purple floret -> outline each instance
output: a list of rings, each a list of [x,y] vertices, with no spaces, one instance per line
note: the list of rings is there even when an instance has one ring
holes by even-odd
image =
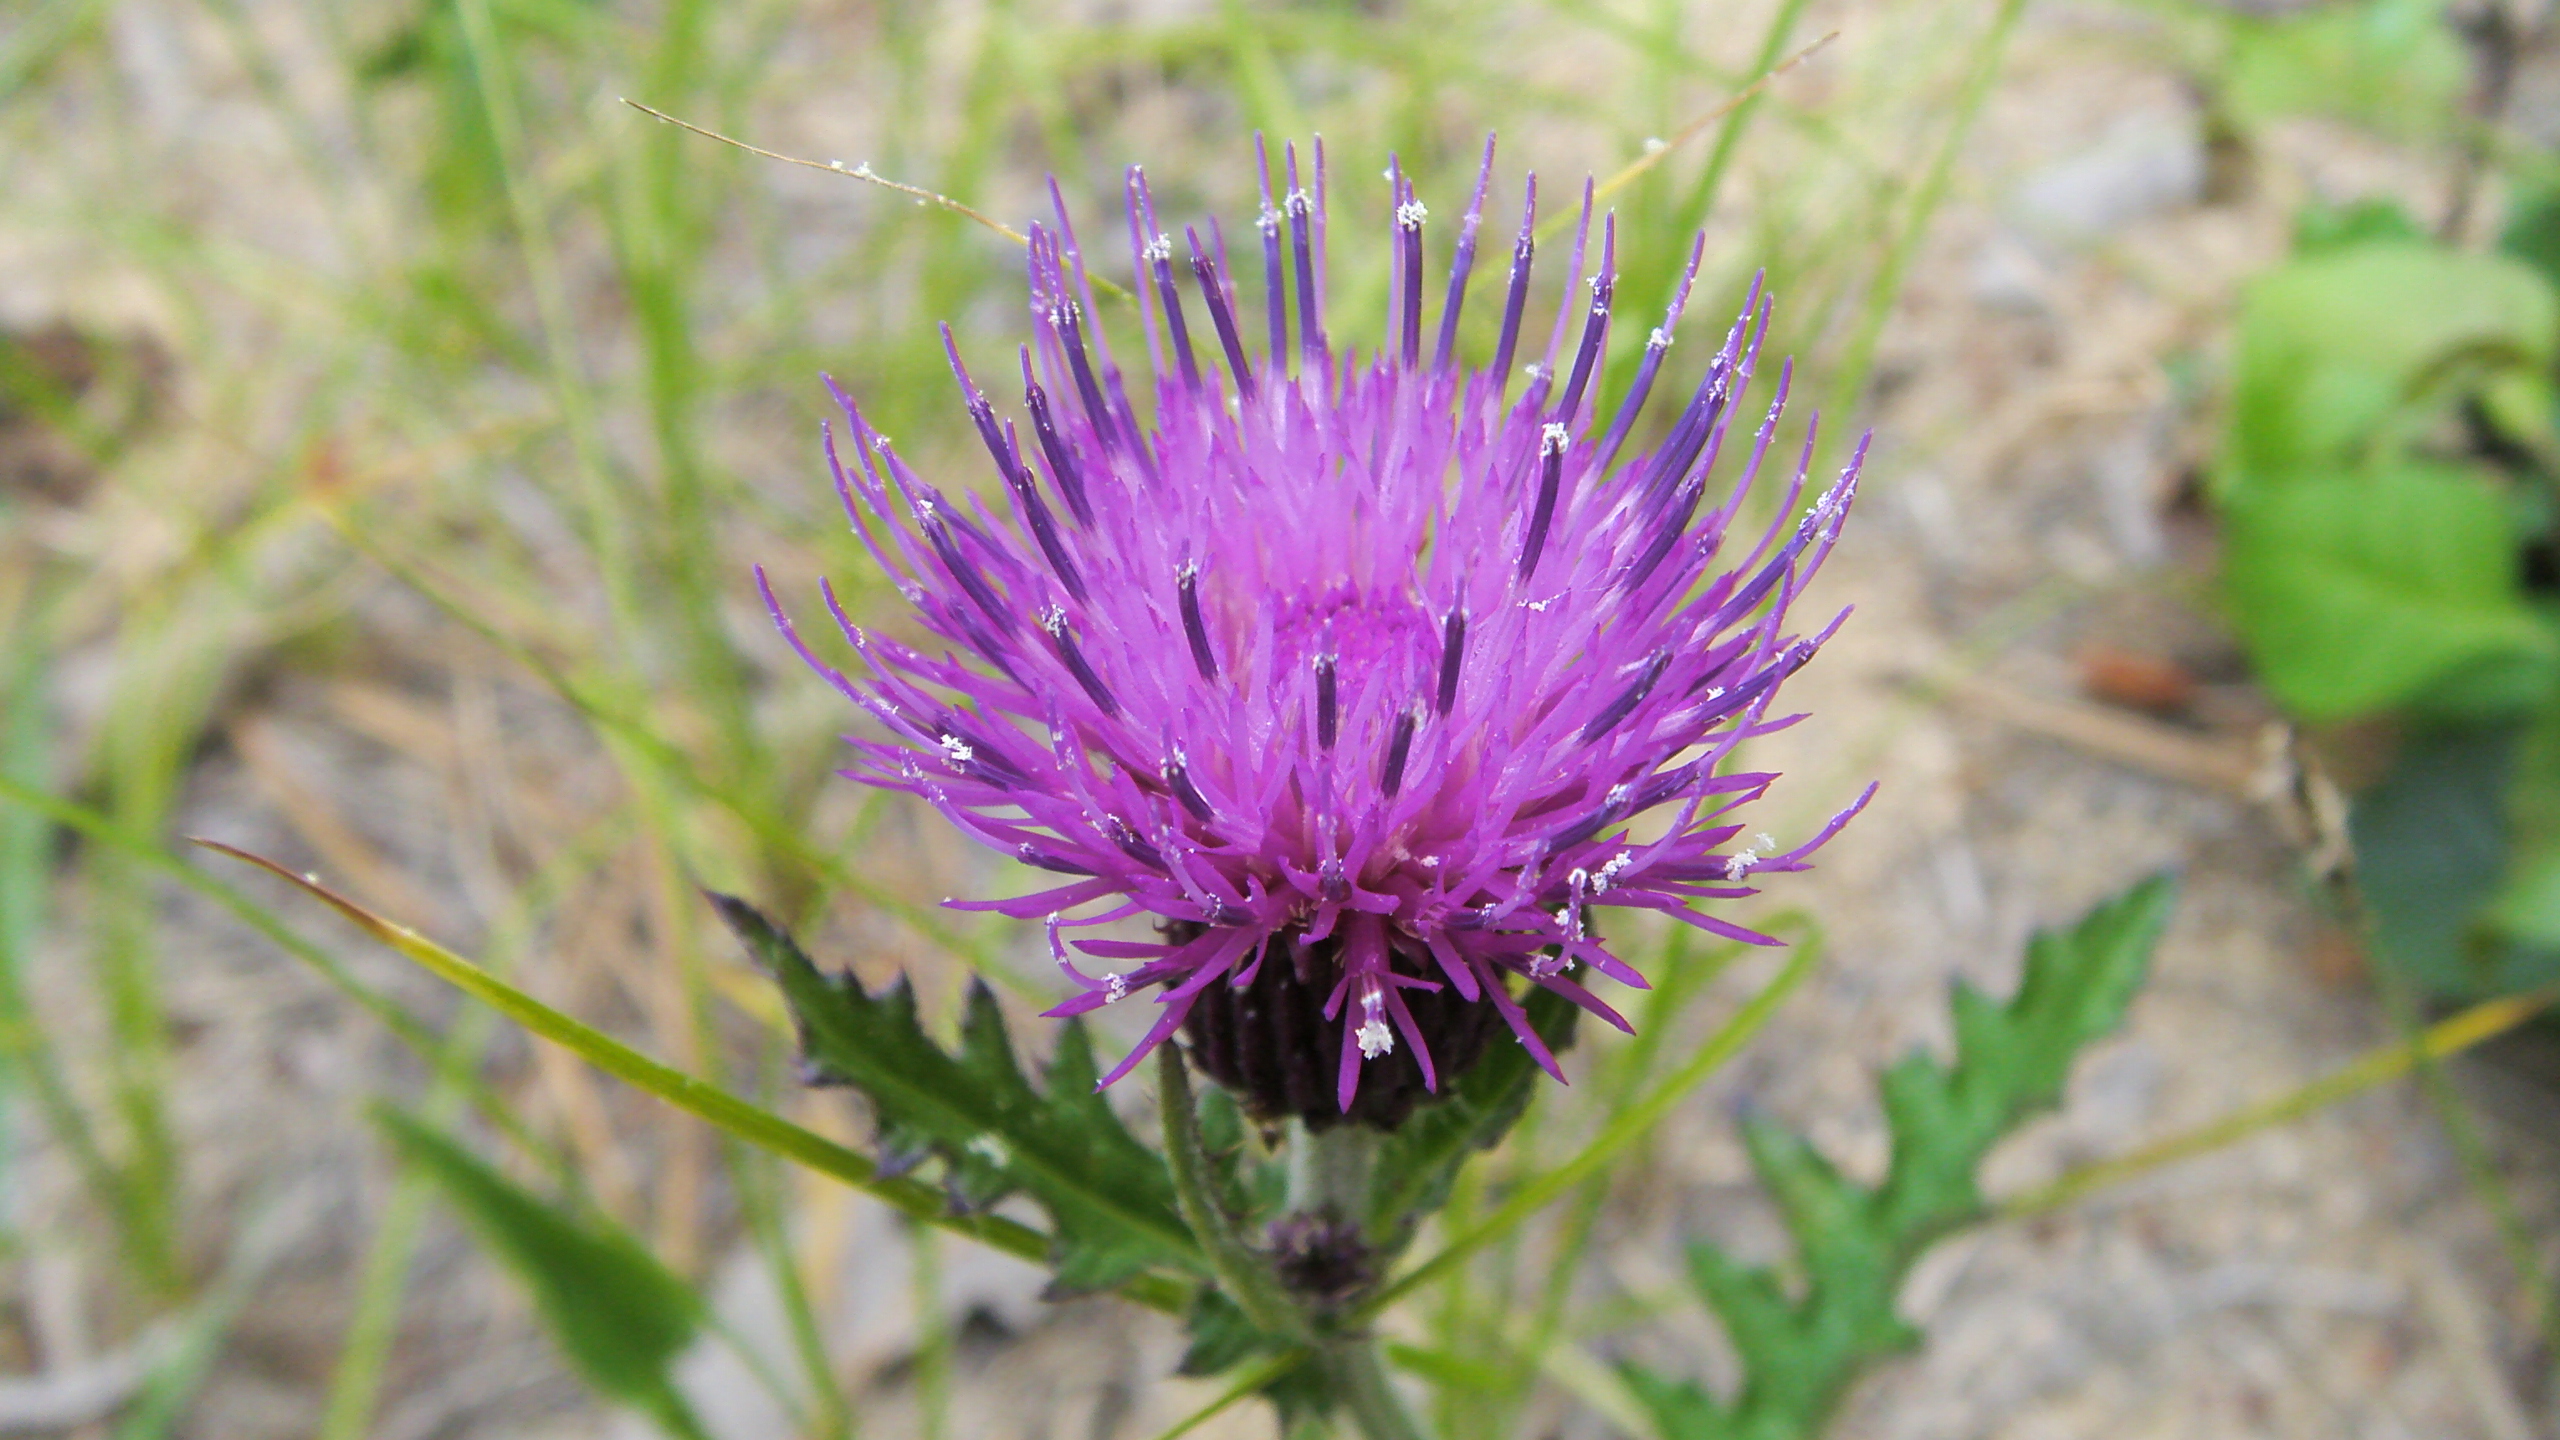
[[[836,485],[858,535],[947,650],[926,654],[852,625],[827,587],[826,606],[864,666],[856,680],[812,654],[765,586],[776,621],[802,658],[880,724],[889,738],[854,738],[853,780],[920,795],[965,833],[1065,882],[1021,899],[953,903],[1047,922],[1054,955],[1079,992],[1048,1014],[1072,1016],[1151,990],[1157,1019],[1105,1085],[1185,1024],[1200,1062],[1260,1116],[1392,1125],[1506,1026],[1551,1074],[1557,1064],[1524,1015],[1516,986],[1541,985],[1624,1030],[1624,1019],[1574,978],[1582,967],[1642,989],[1592,923],[1604,905],[1653,910],[1731,940],[1776,943],[1696,905],[1755,894],[1750,877],[1802,868],[1874,791],[1792,849],[1744,836],[1738,815],[1776,776],[1722,768],[1737,746],[1804,718],[1771,713],[1780,686],[1839,627],[1845,610],[1807,638],[1787,631],[1788,611],[1836,542],[1866,449],[1801,510],[1814,441],[1809,425],[1775,524],[1736,562],[1723,544],[1774,440],[1790,377],[1784,364],[1729,493],[1700,510],[1759,357],[1770,309],[1756,282],[1703,379],[1656,448],[1619,459],[1687,300],[1703,237],[1616,413],[1596,414],[1615,270],[1615,216],[1603,220],[1596,271],[1585,274],[1594,192],[1585,184],[1564,308],[1516,394],[1511,383],[1534,248],[1535,177],[1513,249],[1495,365],[1469,371],[1452,354],[1494,154],[1489,140],[1425,364],[1423,207],[1394,168],[1388,335],[1375,356],[1336,349],[1325,325],[1324,156],[1286,149],[1279,195],[1263,160],[1264,350],[1252,355],[1222,241],[1185,230],[1182,264],[1134,167],[1127,183],[1132,282],[1155,378],[1153,422],[1142,423],[1094,315],[1094,288],[1054,184],[1056,226],[1030,229],[1031,344],[1022,350],[1023,419],[1001,418],[952,349],[969,412],[1003,482],[999,502],[947,497],[918,476],[840,391],[853,464],[825,437]],[[1157,921],[1156,941],[1068,936],[1139,916]]]

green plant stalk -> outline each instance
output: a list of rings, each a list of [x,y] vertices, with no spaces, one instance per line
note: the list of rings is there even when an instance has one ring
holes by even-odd
[[[2305,1117],[2342,1100],[2408,1074],[2416,1065],[2446,1058],[2514,1028],[2560,1001],[2560,987],[2546,987],[2523,994],[2489,1000],[2441,1021],[2412,1038],[2377,1048],[2344,1068],[2294,1090],[2124,1155],[2067,1172],[2053,1181],[1997,1203],[1997,1214],[2006,1218],[2032,1216],[2063,1208],[2094,1192],[2176,1162],[2206,1154],[2247,1137]]]
[[[2440,1060],[2428,1053],[2422,1039],[2417,1003],[2407,982],[2385,970],[2381,986],[2391,1019],[2415,1051],[2413,1067],[2421,1090],[2444,1129],[2466,1179],[2499,1232],[2509,1263],[2532,1306],[2531,1328],[2538,1333],[2553,1364],[2560,1365],[2560,1308],[2553,1303],[2560,1296],[2542,1263],[2534,1236],[2517,1208],[2512,1191],[2499,1172],[2471,1116],[2447,1076]],[[2369,916],[2362,927],[2369,946],[2373,935]]]
[[[1469,1355],[1483,1352],[1484,1316],[1496,1308],[1479,1304],[1472,1271],[1461,1267],[1451,1269],[1435,1295],[1430,1324],[1441,1351]],[[1436,1429],[1444,1436],[1500,1432],[1489,1420],[1489,1386],[1443,1386],[1438,1393],[1435,1408]],[[1477,1162],[1461,1169],[1438,1219],[1442,1226],[1463,1233],[1479,1223],[1485,1210],[1488,1165]],[[1541,1117],[1534,1107],[1515,1136]]]
[[[1579,1184],[1656,1126],[1687,1094],[1742,1048],[1774,1015],[1779,1006],[1812,969],[1822,951],[1818,936],[1810,936],[1796,947],[1785,968],[1664,1083],[1614,1118],[1586,1148],[1560,1165],[1524,1185],[1488,1216],[1450,1239],[1441,1250],[1382,1289],[1361,1307],[1358,1318],[1373,1316],[1457,1264],[1476,1249],[1510,1232],[1526,1219]]]
[[[1379,1132],[1351,1123],[1316,1131],[1293,1119],[1289,1127],[1286,1205],[1293,1213],[1346,1217],[1355,1221],[1365,1213]],[[1353,1324],[1319,1323],[1315,1328],[1315,1357],[1331,1394],[1369,1440],[1421,1440],[1422,1434],[1390,1383],[1374,1336],[1356,1320]]]
[[[362,1440],[371,1430],[382,1377],[396,1337],[400,1306],[431,1198],[431,1182],[414,1168],[402,1167],[381,1216],[358,1283],[355,1311],[332,1373],[317,1440]],[[450,1077],[467,1072],[483,1053],[494,1027],[486,1010],[466,1013],[448,1033],[437,1057],[439,1075],[421,1110],[438,1124],[449,1124],[463,1094]]]
[[[361,1440],[371,1432],[383,1373],[396,1339],[400,1305],[432,1195],[432,1182],[414,1169],[402,1168],[380,1220],[358,1284],[355,1310],[330,1381],[317,1440]],[[493,926],[490,941],[493,970],[506,974],[532,937],[535,913],[569,883],[592,872],[607,836],[619,838],[622,828],[610,814],[543,867]],[[434,1124],[449,1128],[462,1104],[477,1098],[484,1111],[497,1097],[476,1093],[468,1083],[495,1030],[495,1017],[485,1010],[470,1010],[457,1019],[438,1047],[424,1057],[434,1066],[434,1082],[419,1112]],[[523,1131],[509,1130],[511,1137],[557,1178],[566,1178],[562,1161],[547,1147],[526,1147]]]
[[[71,1153],[83,1183],[98,1203],[120,1214],[122,1180],[100,1148],[24,986],[34,946],[44,927],[52,875],[51,828],[37,813],[14,807],[0,815],[0,1127],[8,1124],[14,1079],[24,1084],[46,1126]],[[49,746],[46,705],[40,682],[48,649],[41,616],[20,614],[6,631],[19,657],[0,697],[0,778],[30,786],[42,785]],[[0,1149],[0,1189],[9,1184],[6,1168],[16,1156]],[[22,610],[37,608],[18,596]]]
[[[317,1440],[361,1440],[372,1431],[375,1404],[396,1333],[400,1304],[430,1201],[429,1181],[413,1171],[402,1170],[378,1221],[358,1285],[356,1306],[331,1375]]]
[[[1369,1179],[1375,1163],[1375,1134],[1362,1126],[1346,1124],[1314,1131],[1293,1117],[1288,1127],[1286,1204],[1291,1211],[1314,1214],[1329,1210],[1355,1221],[1365,1213]]]
[[[819,1409],[809,1432],[826,1440],[850,1440],[855,1433],[855,1414],[836,1379],[822,1328],[791,1247],[780,1187],[769,1172],[772,1162],[731,1141],[724,1146],[726,1164],[737,1193],[739,1209],[762,1260],[773,1275],[790,1330],[792,1347]]]
[[[1218,1195],[1198,1127],[1195,1103],[1179,1045],[1168,1040],[1157,1047],[1159,1098],[1166,1155],[1181,1216],[1197,1240],[1219,1285],[1258,1329],[1275,1336],[1302,1340],[1307,1330],[1304,1319],[1279,1286],[1265,1258],[1255,1253],[1244,1241]]]
[[[1734,102],[1719,122],[1705,167],[1678,201],[1670,217],[1646,228],[1658,237],[1687,237],[1704,225],[1711,216],[1715,201],[1741,140],[1765,98],[1765,91],[1755,87]],[[1751,77],[1764,77],[1778,64],[1807,0],[1784,0],[1772,16],[1746,74]],[[1659,266],[1633,314],[1659,314],[1667,307],[1679,271],[1673,265]]]
[[[1328,1336],[1319,1341],[1318,1358],[1334,1396],[1368,1440],[1425,1440],[1421,1431],[1395,1393],[1374,1337],[1363,1335]]]
[[[711,228],[688,192],[681,132],[653,125],[632,140],[614,171],[619,195],[615,231],[623,276],[644,355],[644,399],[658,453],[662,499],[653,570],[668,577],[667,600],[675,612],[691,698],[707,707],[727,752],[725,769],[732,781],[761,796],[771,780],[771,759],[747,703],[752,690],[744,660],[723,622],[720,601],[725,562],[717,545],[711,491],[697,435],[702,365],[693,334],[690,278],[699,273]],[[650,93],[670,104],[687,103],[703,89],[698,72],[705,55],[705,6],[698,0],[680,0],[662,11],[649,75]]]
[[[1047,1261],[1049,1238],[1031,1227],[990,1214],[952,1214],[941,1192],[917,1182],[882,1177],[870,1159],[774,1114],[742,1101],[700,1078],[677,1071],[544,1004],[407,927],[383,919],[351,901],[264,858],[218,842],[200,839],[197,843],[272,873],[319,899],[380,942],[547,1041],[560,1045],[607,1073],[703,1119],[748,1142],[866,1191],[912,1218],[963,1235],[1033,1263]],[[1191,1287],[1164,1275],[1144,1275],[1124,1283],[1117,1292],[1137,1302],[1170,1313],[1183,1313],[1191,1297]]]
[[[515,78],[487,0],[455,0],[472,76],[496,145],[507,201],[520,243],[545,343],[552,385],[585,495],[587,538],[596,555],[618,640],[627,647],[643,633],[643,613],[634,581],[634,548],[617,512],[618,503],[637,503],[613,479],[600,433],[593,394],[577,354],[576,325],[554,240],[527,175],[525,136],[515,88]]]
[[[159,910],[143,867],[120,852],[102,851],[86,858],[98,915],[92,965],[114,1042],[106,1058],[113,1106],[124,1130],[120,1218],[128,1248],[124,1257],[147,1287],[166,1299],[184,1292],[188,1283],[176,1206],[183,1185],[178,1143],[166,1112],[169,1022],[161,987],[154,921]],[[157,834],[168,819],[185,761],[211,698],[216,663],[186,654],[180,610],[174,605],[127,618],[117,646],[123,676],[101,738],[99,761],[104,766],[108,810],[129,833]]]
[[[912,1261],[912,1296],[919,1330],[914,1365],[922,1440],[942,1440],[947,1428],[950,1396],[952,1338],[943,1300],[939,1237],[926,1227],[910,1227],[909,1236]]]

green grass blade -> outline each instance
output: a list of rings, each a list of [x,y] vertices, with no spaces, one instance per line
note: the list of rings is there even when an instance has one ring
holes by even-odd
[[[116,1440],[161,1440],[179,1432],[190,1404],[212,1372],[227,1336],[254,1296],[257,1285],[284,1255],[299,1226],[293,1208],[268,1199],[252,1204],[249,1221],[237,1233],[219,1276],[178,1322],[116,1432]]]
[[[317,1440],[363,1440],[373,1427],[374,1408],[396,1335],[400,1303],[422,1231],[430,1192],[422,1175],[403,1173],[377,1220],[357,1288],[357,1303],[331,1376]]]
[[[1863,396],[1881,334],[1899,298],[1904,279],[1949,184],[1954,161],[1997,77],[2010,37],[2025,6],[2025,0],[2004,0],[1976,48],[1971,65],[1938,145],[1912,197],[1907,215],[1873,282],[1855,332],[1836,371],[1828,414],[1853,420]],[[1844,423],[1831,431],[1826,451],[1836,451],[1841,441],[1855,433],[1853,426]]]
[[[195,842],[272,873],[330,906],[369,935],[547,1041],[564,1047],[607,1073],[696,1116],[741,1139],[870,1193],[903,1213],[1035,1263],[1046,1262],[1049,1238],[1027,1226],[990,1214],[952,1214],[939,1191],[911,1181],[882,1177],[873,1161],[818,1134],[735,1097],[704,1080],[673,1069],[546,1005],[407,927],[388,921],[321,885],[251,853],[210,840]],[[1187,1307],[1191,1287],[1168,1277],[1149,1274],[1125,1282],[1118,1292],[1139,1303],[1179,1315]]]
[[[2406,1075],[2424,1061],[2441,1060],[2512,1030],[2560,1001],[2560,986],[2485,1001],[2429,1027],[2413,1038],[2379,1046],[2335,1073],[2125,1155],[2071,1170],[2051,1182],[1998,1202],[1996,1209],[2004,1217],[2025,1217],[2058,1210],[2094,1193],[2171,1164],[2209,1153],[2258,1133],[2304,1118],[2340,1101]]]

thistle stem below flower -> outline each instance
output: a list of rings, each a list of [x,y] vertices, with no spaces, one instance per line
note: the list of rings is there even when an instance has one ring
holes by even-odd
[[[1286,1209],[1294,1216],[1345,1221],[1365,1233],[1372,1169],[1383,1132],[1364,1125],[1348,1124],[1312,1129],[1293,1117],[1288,1133]],[[1344,1409],[1364,1440],[1423,1440],[1423,1434],[1395,1393],[1373,1336],[1364,1328],[1337,1330],[1319,1325],[1318,1362],[1334,1400]]]
[[[1424,1435],[1395,1393],[1375,1341],[1366,1334],[1326,1339],[1320,1352],[1320,1362],[1335,1398],[1348,1413],[1365,1440],[1424,1440]]]
[[[1380,1132],[1363,1125],[1347,1124],[1316,1130],[1294,1117],[1288,1123],[1286,1208],[1292,1213],[1318,1214],[1329,1210],[1366,1228],[1367,1197],[1373,1158]]]

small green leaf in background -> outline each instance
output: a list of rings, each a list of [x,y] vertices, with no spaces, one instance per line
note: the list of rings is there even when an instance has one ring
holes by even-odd
[[[2392,199],[2368,197],[2341,204],[2315,201],[2304,206],[2296,215],[2292,250],[2299,257],[2379,242],[2423,242],[2426,238],[2424,229],[2403,205]]]
[[[597,1393],[641,1412],[680,1440],[702,1440],[704,1432],[672,1382],[672,1367],[707,1322],[707,1308],[697,1293],[620,1228],[599,1217],[574,1214],[517,1185],[424,1121],[384,1105],[372,1113],[404,1162],[429,1177],[490,1252],[527,1288],[565,1361]]]
[[[2405,742],[2389,776],[2355,797],[2349,816],[2359,888],[2370,912],[2377,958],[2432,997],[2456,1001],[2512,993],[2560,977],[2560,944],[2533,944],[2528,930],[2511,939],[2496,932],[2485,912],[2510,868],[2513,837],[2510,790],[2517,777],[2521,726],[2447,728],[2414,735]],[[2532,922],[2534,893],[2518,888],[2506,900],[2509,921]],[[2516,877],[2524,887],[2535,883],[2539,866],[2528,859]]]
[[[2456,251],[2422,243],[2378,242],[2309,254],[2273,269],[2250,283],[2241,307],[2235,360],[2232,425],[2215,483],[2223,495],[2377,460],[2387,434],[2422,430],[2430,418],[2477,387],[2456,383],[2503,372],[2547,376],[2560,335],[2560,302],[2543,276],[2516,258]]]
[[[2278,17],[2233,16],[2230,52],[2223,77],[2224,101],[2233,118],[2249,126],[2293,115],[2322,115],[2354,121],[2396,138],[2426,140],[2443,134],[2471,80],[2468,58],[2445,23],[2440,0],[2355,0],[2351,3],[2312,6]]]
[[[2512,841],[2505,876],[2487,912],[2488,923],[2519,948],[2541,952],[2541,965],[2528,962],[2514,978],[2531,985],[2560,976],[2560,687],[2547,694],[2533,721],[2518,735],[2512,776],[2508,779],[2504,815]]]
[[[1078,1020],[1064,1023],[1041,1090],[1032,1088],[1015,1059],[1000,1009],[984,982],[972,982],[957,1055],[946,1052],[922,1030],[912,991],[902,980],[872,996],[850,975],[823,976],[788,934],[742,900],[715,894],[710,900],[756,961],[777,979],[799,1031],[805,1063],[814,1082],[853,1085],[873,1103],[888,1157],[941,1158],[953,1196],[962,1204],[980,1208],[1018,1191],[1037,1201],[1054,1221],[1053,1294],[1101,1290],[1154,1267],[1199,1272],[1204,1264],[1179,1213],[1165,1160],[1131,1136],[1100,1092],[1088,1032]]]
[[[1894,1311],[1901,1282],[1928,1244],[1986,1215],[1975,1175],[1990,1148],[2029,1115],[2058,1103],[2070,1066],[2083,1046],[2117,1028],[2144,975],[2176,894],[2172,879],[2157,875],[2094,910],[2069,931],[2039,933],[2030,943],[2019,991],[2003,1006],[1959,982],[1952,996],[1957,1056],[1952,1068],[1921,1052],[1892,1067],[1880,1086],[1893,1140],[1884,1184],[1873,1190],[1841,1175],[1805,1141],[1766,1120],[1747,1123],[1744,1136],[1756,1169],[1795,1238],[1804,1283],[1798,1296],[1772,1270],[1743,1267],[1706,1244],[1691,1250],[1691,1281],[1721,1320],[1743,1363],[1744,1384],[1729,1402],[1695,1385],[1623,1365],[1625,1379],[1669,1440],[1810,1440],[1864,1367],[1916,1344],[1920,1338]]]
[[[2560,185],[2545,177],[2530,181],[2519,179],[2508,201],[2506,222],[2500,234],[2498,250],[2529,265],[2554,285],[2560,285]]]
[[[2516,854],[2507,881],[2501,888],[2487,915],[2491,924],[2511,938],[2560,955],[2560,850],[2548,848]],[[2555,977],[2560,977],[2560,964],[2541,967]]]
[[[2494,482],[2461,467],[2412,461],[2360,473],[2321,474],[2234,492],[2224,500],[2224,582],[2231,613],[2270,692],[2293,714],[2315,721],[2335,720],[2429,699],[2424,692],[2437,682],[2463,677],[2472,706],[2456,707],[2449,689],[2438,711],[2526,703],[2552,681],[2556,638],[2523,600],[2517,555],[2519,539],[2509,501]]]

